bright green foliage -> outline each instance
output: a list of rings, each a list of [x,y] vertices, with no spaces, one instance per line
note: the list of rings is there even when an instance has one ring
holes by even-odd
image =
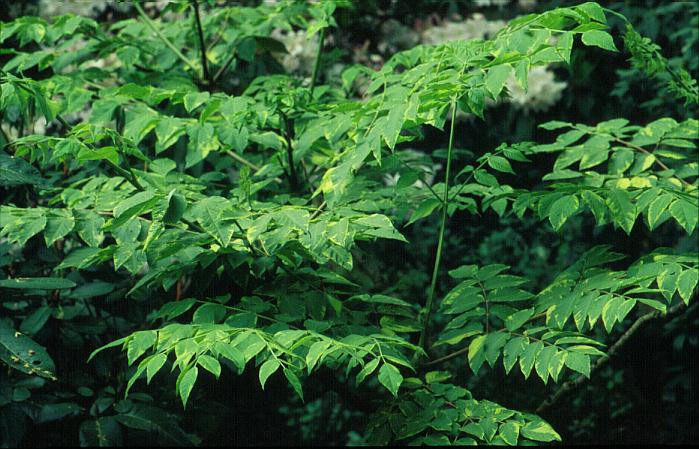
[[[19,134],[0,157],[0,185],[31,188],[38,199],[28,208],[11,198],[0,206],[0,243],[22,246],[34,237],[66,250],[44,278],[0,280],[0,287],[43,296],[48,289],[78,300],[111,294],[124,301],[159,295],[161,301],[141,329],[94,351],[120,347],[133,369],[124,393],[168,370],[177,375],[174,387],[184,406],[193,402],[201,378],[254,369],[263,389],[275,377],[283,378],[301,399],[304,381],[322,369],[332,369],[358,385],[376,380],[387,400],[371,425],[369,439],[375,443],[468,444],[560,441],[559,435],[539,417],[476,399],[439,372],[424,372],[424,364],[456,345],[475,372],[502,359],[505,368],[556,382],[569,375],[564,368],[587,376],[606,345],[591,332],[596,326],[608,332],[625,325],[634,308],[664,311],[679,300],[689,305],[697,291],[697,255],[654,251],[620,271],[608,267],[623,257],[608,247],[594,247],[539,292],[528,291],[526,279],[509,274],[507,265],[462,266],[449,272],[456,285],[430,309],[421,298],[396,298],[389,292],[368,292],[352,277],[359,243],[386,238],[408,246],[402,227],[443,212],[439,254],[447,218],[457,211],[523,215],[531,211],[558,231],[575,215],[589,210],[599,226],[612,225],[630,233],[641,215],[650,231],[668,221],[691,236],[697,229],[697,121],[662,118],[641,127],[621,118],[592,125],[552,122],[540,126],[558,133],[554,144],[502,144],[431,187],[400,145],[421,138],[427,125],[441,129],[456,109],[484,118],[485,103],[505,96],[510,75],[526,90],[528,73],[535,66],[569,62],[575,42],[617,52],[602,7],[592,2],[514,19],[490,40],[456,41],[438,46],[420,46],[395,55],[378,72],[355,66],[343,71],[339,85],[319,85],[286,75],[263,73],[271,52],[284,52],[283,46],[269,36],[273,28],[304,27],[310,36],[333,25],[334,1],[312,3],[290,2],[274,6],[213,8],[202,19],[207,41],[214,40],[214,29],[226,29],[205,54],[206,69],[196,52],[189,21],[163,23],[146,18],[122,20],[105,29],[89,19],[66,15],[50,23],[28,16],[2,26],[0,43],[15,37],[20,45],[0,74],[0,111],[9,124],[32,123],[41,115],[53,127],[52,132]],[[170,442],[195,441],[150,405],[120,402],[115,414],[83,422],[80,441],[100,446],[118,442],[118,426],[155,431]],[[8,319],[1,321],[3,362],[24,373],[54,378],[51,357],[30,339],[55,311],[46,304],[27,316],[16,331]],[[544,188],[531,191],[502,183],[544,153],[558,153]],[[86,276],[99,267],[115,271],[124,282]],[[23,349],[32,347],[39,367],[17,358]],[[92,59],[114,57],[118,62],[100,68],[88,66]],[[430,337],[432,311],[447,323]],[[22,75],[35,67],[53,74],[37,80]],[[396,185],[385,185],[384,176],[398,171],[402,176]],[[201,288],[182,294],[194,279],[212,289]],[[186,11],[189,3],[171,3],[168,9]],[[77,51],[70,50],[78,37],[87,43]],[[90,111],[83,121],[75,113]]]
[[[451,377],[447,372],[426,372],[425,382],[417,378],[406,378],[408,392],[398,400],[381,409],[376,415],[369,428],[369,443],[377,445],[384,445],[392,441],[413,445],[474,445],[478,444],[499,445],[520,445],[535,442],[560,441],[560,437],[550,425],[534,415],[513,411],[487,400],[476,400],[469,391],[462,387],[445,382]]]
[[[173,367],[180,370],[178,389],[184,402],[196,379],[197,364],[215,375],[220,374],[220,361],[229,361],[240,374],[249,361],[261,355],[267,354],[259,369],[259,381],[263,388],[269,377],[281,368],[300,396],[302,392],[298,379],[304,372],[308,373],[323,366],[335,367],[340,363],[346,364],[348,371],[356,367],[356,382],[361,383],[368,375],[377,374],[379,382],[395,395],[403,379],[397,366],[412,368],[408,359],[401,353],[402,349],[414,351],[419,349],[405,340],[379,333],[365,336],[353,334],[342,337],[341,323],[308,319],[304,321],[304,329],[290,329],[283,320],[289,320],[289,315],[269,307],[258,297],[243,298],[241,307],[228,306],[229,297],[218,297],[209,302],[187,299],[165,304],[155,317],[172,320],[194,307],[194,325],[168,324],[157,330],[139,332],[113,343],[120,345],[127,351],[129,362],[133,363],[148,352],[154,353],[142,359],[135,374],[129,381],[130,386],[146,371],[149,380],[163,367],[169,355],[174,355]],[[403,306],[409,305],[395,298],[380,297],[356,299],[362,302]],[[277,323],[260,329],[255,327],[259,320],[267,320]],[[334,326],[338,329],[334,332],[329,329]]]
[[[561,122],[550,122],[540,126],[548,130],[565,130],[552,144],[529,146],[528,154],[559,152],[551,173],[542,179],[553,182],[547,190],[518,195],[512,206],[520,218],[527,208],[534,210],[541,218],[548,218],[554,229],[559,230],[571,216],[585,209],[590,210],[599,226],[610,222],[630,234],[638,217],[642,216],[648,228],[652,230],[669,219],[673,219],[690,235],[697,226],[699,204],[696,185],[690,182],[699,176],[699,164],[696,160],[696,146],[693,140],[699,139],[699,121],[692,119],[679,123],[669,118],[663,118],[644,126],[630,125],[624,118],[598,123],[595,127]]]
[[[651,39],[644,37],[633,28],[631,24],[627,24],[626,32],[623,37],[626,46],[631,54],[631,61],[634,68],[642,70],[646,75],[656,77],[663,79],[674,96],[685,101],[685,105],[690,104],[696,105],[699,104],[699,88],[696,80],[692,78],[688,71],[682,67],[671,67],[667,59],[663,57],[657,44],[653,43]]]
[[[660,252],[651,254],[634,263],[625,271],[611,271],[603,266],[622,259],[622,255],[610,251],[608,247],[599,246],[591,249],[574,264],[557,276],[553,283],[535,295],[518,286],[527,283],[526,279],[502,273],[509,267],[502,265],[491,265],[483,267],[463,266],[449,273],[461,282],[443,298],[441,303],[442,313],[453,316],[435,344],[463,345],[462,340],[471,338],[468,348],[468,363],[475,373],[486,362],[493,367],[502,354],[503,366],[508,373],[517,363],[525,379],[534,371],[546,383],[550,377],[556,382],[564,366],[590,377],[590,357],[602,356],[604,343],[585,335],[598,323],[608,334],[617,323],[621,324],[635,306],[644,306],[665,312],[668,304],[647,295],[660,293],[669,304],[676,293],[687,304],[697,283],[698,259],[691,255],[679,256]]]

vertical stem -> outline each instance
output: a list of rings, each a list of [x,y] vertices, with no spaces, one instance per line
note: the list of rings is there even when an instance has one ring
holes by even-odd
[[[324,43],[325,35],[325,28],[320,29],[319,45],[314,65],[311,80],[310,87],[311,97],[316,83],[317,76],[321,60],[322,52]]]
[[[0,113],[0,137],[2,140],[0,143],[0,149],[3,149],[11,144],[11,140],[9,136],[2,127],[1,122],[2,124],[3,115],[4,114]]]
[[[308,186],[310,195],[313,195],[315,189],[311,181],[310,180],[309,173],[308,173],[306,165],[302,159],[300,163],[304,176],[305,181]]]
[[[284,137],[287,145],[287,152],[289,171],[288,175],[292,190],[296,191],[298,187],[298,180],[295,166],[293,158],[292,134],[292,124],[288,117],[285,113],[280,110],[279,112],[280,114],[284,129]]]
[[[437,281],[440,266],[447,215],[448,204],[449,200],[449,182],[455,125],[456,103],[456,99],[452,99],[452,106],[450,132],[447,159],[447,163],[445,177],[445,187],[442,205],[442,212],[436,256],[434,264],[430,288],[426,305],[424,318],[422,324],[422,328],[419,339],[418,345],[426,351],[428,349],[427,344],[427,340]]]
[[[481,289],[483,295],[485,307],[485,311],[486,313],[485,318],[486,334],[490,333],[489,327],[490,313],[489,302],[487,294],[483,284],[479,281],[478,284]]]
[[[198,0],[191,0],[195,14],[195,20],[197,28],[201,56],[203,76],[207,81],[210,87],[213,87],[214,81],[209,73],[207,60],[206,53],[206,48],[201,21]]]
[[[286,177],[289,178],[290,175],[289,174],[283,162],[282,158],[279,153],[275,153],[276,156],[280,166],[282,169]]]
[[[151,29],[175,55],[179,58],[191,69],[196,73],[196,68],[192,64],[164,35],[155,25],[148,16],[142,8],[137,0],[132,0],[132,3],[136,9],[139,15],[146,23]]]
[[[287,147],[288,163],[290,168],[290,172],[291,184],[292,190],[296,191],[298,186],[298,182],[297,177],[296,170],[293,158],[293,149],[291,145],[291,141],[289,138],[288,133],[286,137],[287,141]]]

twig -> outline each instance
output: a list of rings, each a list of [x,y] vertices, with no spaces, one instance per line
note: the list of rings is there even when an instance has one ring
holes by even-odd
[[[424,363],[425,366],[431,366],[439,364],[457,357],[468,352],[469,350],[469,346],[465,346],[465,347],[434,360]],[[546,311],[541,313],[533,316],[526,321],[527,322],[535,321],[535,320],[546,316]],[[498,332],[506,331],[506,328],[501,328]]]
[[[423,179],[423,173],[412,167],[406,162],[404,161],[399,157],[397,159],[399,162],[418,175],[419,180],[424,184],[435,197],[438,201],[442,202],[442,200],[437,193],[427,181]]]
[[[680,313],[684,308],[684,303],[680,303],[667,310],[664,314],[659,311],[651,312],[640,317],[621,336],[609,349],[606,354],[598,359],[590,370],[590,375],[596,372],[608,362],[610,358],[616,355],[620,350],[639,329],[649,322],[661,318],[670,318]],[[558,390],[542,402],[536,409],[536,413],[539,414],[545,411],[554,405],[568,392],[583,384],[588,378],[581,374],[577,378],[565,382],[560,386]]]
[[[256,172],[260,171],[262,168],[256,165],[245,158],[230,150],[227,150],[225,153],[237,161],[249,167]],[[277,177],[272,178],[274,182],[278,184],[283,182],[281,178]]]
[[[261,168],[234,152],[230,150],[227,150],[226,153],[228,155],[239,162],[249,167],[255,171],[259,171]]]
[[[469,350],[469,346],[465,346],[465,347],[439,358],[425,363],[424,366],[431,366],[439,364],[457,357],[463,354],[466,354]]]
[[[315,212],[311,215],[309,220],[312,220],[318,217],[322,211],[327,205],[326,201],[323,201],[319,206]]]
[[[138,13],[141,17],[146,23],[156,34],[163,42],[166,46],[170,48],[175,54],[179,58],[191,69],[196,73],[197,69],[162,33],[155,25],[152,21],[147,15],[140,5],[137,0],[131,0]]]
[[[474,176],[476,171],[480,169],[486,165],[488,158],[484,158],[482,162],[470,172],[468,177],[461,184],[459,188],[453,196],[455,200],[463,190],[469,183]],[[500,150],[493,152],[492,156],[498,155],[505,150]],[[457,177],[458,179],[458,174]]]
[[[216,83],[219,78],[225,71],[229,66],[235,59],[236,54],[234,51],[228,58],[226,61],[216,73],[213,78],[213,82]]]
[[[218,33],[207,46],[207,52],[211,50],[222,38],[223,37],[223,33]],[[227,26],[228,18],[226,19],[226,23],[224,27]]]
[[[670,168],[656,157],[651,152],[640,146],[634,144],[630,142],[622,140],[618,138],[615,138],[615,141],[635,150],[654,157],[655,161],[659,166],[665,170],[670,170]],[[692,184],[681,178],[675,177],[678,179],[688,187],[692,187]]]

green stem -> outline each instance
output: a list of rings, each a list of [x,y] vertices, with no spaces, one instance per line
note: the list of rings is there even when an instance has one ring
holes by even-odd
[[[450,360],[463,354],[468,353],[469,349],[468,345],[462,348],[437,359],[435,359],[425,363],[424,366],[433,366],[444,362]],[[541,318],[546,317],[546,312],[542,312],[529,318],[525,323],[531,322]],[[506,327],[498,330],[497,332],[503,332],[508,331]]]
[[[322,202],[318,207],[316,211],[311,215],[310,220],[317,218],[327,205],[326,201],[322,201]]]
[[[110,160],[104,159],[107,164],[108,165],[131,184],[139,191],[143,191],[144,189],[136,179],[131,177],[131,173],[121,167]]]
[[[128,160],[128,156],[126,154],[123,150],[119,149],[119,153],[124,160],[124,164],[126,167],[126,171],[130,174],[130,178],[127,178],[132,185],[140,191],[144,191],[145,190],[140,183],[133,170]]]
[[[426,352],[428,348],[427,341],[431,315],[433,306],[434,298],[441,260],[444,236],[447,218],[447,214],[449,198],[449,180],[451,165],[455,125],[456,103],[455,98],[452,102],[452,107],[450,131],[445,178],[445,187],[443,199],[441,223],[438,238],[438,245],[433,270],[430,288],[428,295],[422,327],[419,339],[418,346],[422,347]]]
[[[9,136],[2,127],[0,124],[0,135],[3,141],[1,142],[0,143],[0,148],[5,149],[5,147],[10,146],[11,142],[11,140]],[[3,114],[1,112],[0,114],[0,122],[1,124],[3,118]]]
[[[117,164],[108,159],[103,159],[107,164],[136,188],[137,190],[142,191],[144,190],[132,172],[126,170]],[[73,127],[61,116],[56,114],[56,118],[62,125],[66,130],[70,131]],[[94,150],[95,148],[90,145],[85,144]]]
[[[229,66],[235,59],[236,54],[237,53],[233,52],[219,69],[216,73],[213,78],[213,82],[216,83],[219,78],[225,71]]]
[[[376,345],[379,351],[379,356],[383,363],[386,363],[380,344],[375,338],[372,338],[372,339]]]
[[[291,122],[288,117],[284,113],[280,111],[281,116],[284,129],[284,137],[286,141],[287,147],[287,155],[289,168],[289,172],[290,184],[293,191],[298,191],[298,179],[297,175],[294,161],[293,156],[292,135],[291,135],[293,127]]]
[[[476,171],[482,168],[487,164],[488,158],[484,158],[482,162],[470,172],[469,176],[462,182],[459,188],[453,196],[455,200],[463,190],[469,183],[474,177]],[[505,150],[498,150],[500,151],[496,151],[491,155],[498,155]]]
[[[653,155],[653,153],[640,146],[634,144],[630,142],[617,138],[615,138],[615,141],[635,150],[654,157],[654,162],[663,169],[668,171],[671,169],[660,160]],[[692,187],[692,184],[691,184],[682,178],[675,176],[679,181],[689,187]]]
[[[227,150],[225,153],[237,161],[247,166],[252,169],[255,173],[260,171],[262,168],[254,164],[245,158],[239,155],[231,150]],[[278,184],[282,183],[282,179],[278,177],[275,177],[271,179]]]
[[[226,150],[226,154],[230,156],[237,161],[249,167],[255,171],[256,172],[260,170],[261,168],[234,152],[230,150]]]
[[[438,201],[442,201],[438,194],[437,193],[429,183],[424,179],[423,178],[423,172],[420,171],[412,167],[406,162],[399,158],[396,159],[407,168],[417,174],[419,179],[429,190],[435,197]]]
[[[318,72],[321,60],[322,53],[325,37],[325,28],[320,29],[319,44],[313,69],[310,86],[311,97],[315,87]]]
[[[195,19],[199,41],[201,57],[203,77],[208,81],[209,87],[213,87],[214,81],[211,76],[208,67],[206,53],[206,46],[204,40],[203,30],[200,16],[199,5],[197,0],[191,0],[193,7],[195,15]]]
[[[140,16],[157,36],[162,40],[164,44],[170,48],[175,54],[179,58],[191,69],[196,73],[197,71],[196,67],[169,41],[155,25],[152,21],[147,15],[140,5],[137,0],[132,0],[132,2],[137,11]]]

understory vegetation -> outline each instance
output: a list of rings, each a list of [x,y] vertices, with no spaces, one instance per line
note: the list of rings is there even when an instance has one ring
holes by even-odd
[[[440,445],[641,442],[688,443],[698,437],[693,415],[696,393],[699,184],[697,55],[699,8],[694,2],[594,3],[515,1],[206,1],[65,3],[77,10],[46,13],[55,3],[19,2],[4,12],[0,28],[0,147],[0,443],[4,447],[55,445],[271,445],[283,441],[300,445]]]

